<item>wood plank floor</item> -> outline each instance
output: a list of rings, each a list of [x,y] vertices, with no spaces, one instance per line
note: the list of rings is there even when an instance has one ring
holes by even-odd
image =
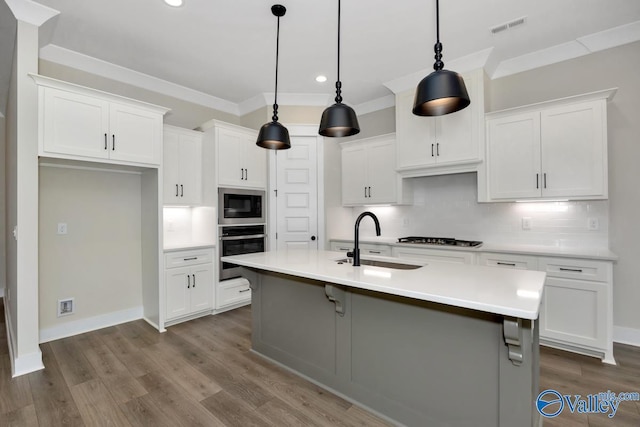
[[[12,379],[4,323],[0,323],[0,426],[324,426],[384,426],[388,424],[364,410],[250,353],[250,307],[198,319],[171,327],[166,333],[160,334],[141,320],[48,343],[41,345],[46,370]],[[541,366],[541,390],[552,388],[562,393],[585,395],[602,391],[640,391],[640,348],[616,345],[615,354],[620,366],[603,365],[597,360],[543,347]],[[613,420],[603,415],[581,415],[564,412],[558,417],[545,422],[550,426],[640,426],[640,402],[623,402]],[[0,322],[4,322],[3,305],[0,303]]]

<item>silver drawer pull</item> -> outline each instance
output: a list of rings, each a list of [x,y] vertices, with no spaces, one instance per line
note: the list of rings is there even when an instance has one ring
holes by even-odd
[[[515,267],[517,265],[514,263],[498,262],[497,261],[497,265],[499,265]]]
[[[250,291],[251,290],[250,288],[248,289],[240,290],[239,293],[242,293]]]
[[[185,261],[196,260],[199,258],[197,257],[191,257],[190,258],[186,258],[182,259]]]
[[[582,269],[578,269],[566,268],[560,267],[559,269],[560,271],[571,272],[582,273],[583,271]]]

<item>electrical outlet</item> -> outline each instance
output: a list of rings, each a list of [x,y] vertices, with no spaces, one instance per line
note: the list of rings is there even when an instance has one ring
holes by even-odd
[[[57,315],[59,317],[65,316],[69,315],[74,314],[75,309],[74,298],[66,298],[68,299],[58,300]]]
[[[402,226],[406,228],[407,226],[408,228],[410,224],[410,220],[407,218],[403,218]]]
[[[57,234],[60,235],[66,235],[68,230],[67,223],[58,223],[57,226]]]
[[[531,217],[523,217],[522,220],[522,229],[525,230],[530,230],[532,225],[532,221]]]
[[[599,229],[599,222],[598,218],[588,218],[588,230],[590,230],[594,231]]]

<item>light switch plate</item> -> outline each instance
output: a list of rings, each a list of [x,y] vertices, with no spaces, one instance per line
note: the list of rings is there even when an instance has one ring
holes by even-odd
[[[531,217],[523,217],[522,220],[522,229],[525,230],[530,230],[532,225],[532,221]]]
[[[58,223],[57,226],[57,234],[60,235],[66,235],[68,230],[67,223]]]

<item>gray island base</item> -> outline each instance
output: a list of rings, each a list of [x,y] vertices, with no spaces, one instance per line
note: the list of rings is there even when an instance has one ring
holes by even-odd
[[[242,273],[252,284],[252,345],[253,351],[368,409],[396,424],[409,426],[502,427],[539,426],[540,418],[533,404],[538,392],[539,361],[537,320],[523,319],[352,287],[245,266]]]

